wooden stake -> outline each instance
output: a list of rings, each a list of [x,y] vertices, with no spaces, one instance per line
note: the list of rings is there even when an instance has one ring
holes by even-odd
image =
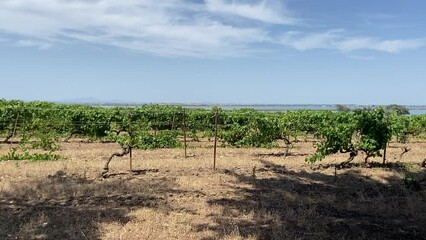
[[[216,110],[214,117],[214,126],[215,130],[214,147],[214,157],[213,166],[213,170],[216,171],[216,162],[217,146],[217,140],[218,124],[218,111]]]
[[[129,141],[129,171],[133,171],[132,168],[132,129],[131,114],[129,110],[128,117],[128,132],[130,140]]]
[[[386,162],[386,158],[387,148],[387,143],[388,145],[387,141],[386,144],[384,146],[383,161],[383,166]]]
[[[172,124],[171,129],[173,132],[175,129],[175,112],[173,112]]]
[[[14,126],[12,136],[13,139],[15,136],[16,130],[19,116],[19,112],[18,110],[16,117]]]
[[[186,130],[186,114],[184,109],[183,112],[183,126],[184,142],[184,157],[187,158],[187,145]]]
[[[384,145],[383,161],[383,166],[386,162],[387,146],[389,145],[391,138],[391,136],[386,142]],[[386,127],[388,130],[389,132],[389,116],[387,116],[386,119]],[[388,131],[387,134],[390,134]]]

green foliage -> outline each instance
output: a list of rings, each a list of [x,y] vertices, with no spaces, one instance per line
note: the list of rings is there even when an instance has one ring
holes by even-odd
[[[405,106],[394,104],[390,104],[392,105],[386,105],[384,109],[387,114],[394,113],[396,113],[398,115],[409,115],[410,113],[409,109]]]
[[[130,146],[133,148],[143,149],[166,148],[174,148],[182,146],[178,140],[178,132],[174,130],[160,130],[162,131],[155,130],[151,130],[152,126],[150,121],[147,119],[140,119],[130,123],[132,125],[129,125],[129,117],[133,119],[134,113],[127,115],[122,122],[115,122],[111,123],[110,131],[107,131],[107,138],[119,144],[122,148],[126,148]],[[131,126],[131,129],[128,127]]]
[[[367,155],[367,158],[377,156],[381,156],[380,152],[387,144],[391,137],[391,132],[386,121],[385,116],[385,111],[381,108],[370,110],[360,110],[356,112],[355,117],[357,124],[357,129],[360,139],[355,143],[356,149],[364,151]]]
[[[341,112],[348,112],[352,110],[348,107],[344,105],[337,104],[335,107],[336,107],[336,111]]]
[[[327,121],[321,121],[321,123],[318,127],[318,130],[315,134],[316,137],[324,139],[324,140],[316,145],[317,151],[311,156],[307,160],[308,162],[313,163],[322,159],[329,155],[341,152],[351,152],[355,150],[354,144],[352,141],[357,128],[357,124],[354,117],[354,113],[337,113],[332,115],[327,118]]]
[[[135,107],[109,107],[74,105],[64,105],[45,102],[37,102],[9,101],[0,99],[0,141],[10,140],[17,141],[31,148],[53,151],[59,149],[58,142],[62,139],[72,137],[80,137],[95,141],[108,139],[116,142],[123,146],[132,146],[144,149],[170,147],[178,147],[185,128],[186,135],[196,140],[200,137],[206,137],[210,139],[214,136],[214,113],[219,111],[218,126],[218,134],[224,144],[237,147],[269,147],[276,146],[278,141],[284,141],[287,151],[298,138],[314,135],[322,141],[317,145],[317,152],[310,158],[311,162],[318,161],[330,154],[342,152],[365,151],[368,157],[379,155],[384,143],[391,136],[395,136],[399,142],[406,142],[410,136],[426,136],[426,115],[418,116],[398,115],[404,112],[395,107],[388,107],[384,115],[383,110],[370,110],[343,112],[305,110],[281,112],[262,112],[251,109],[233,110],[224,110],[219,108],[205,109],[184,109],[178,106],[146,105]]]
[[[214,110],[202,109],[193,109],[187,110],[182,114],[182,119],[185,113],[185,119],[186,129],[188,133],[189,131],[189,136],[195,138],[194,140],[198,140],[198,134],[199,132],[201,137],[206,137],[210,138],[214,136]],[[222,121],[222,115],[219,110],[219,121]],[[183,123],[183,118],[182,121]]]
[[[380,108],[369,110],[366,109],[348,113],[344,112],[333,114],[326,124],[321,124],[315,136],[325,139],[317,145],[317,152],[306,160],[312,163],[323,159],[325,156],[337,153],[355,153],[359,151],[362,151],[366,153],[366,161],[369,157],[380,156],[380,150],[384,149],[391,136],[391,133],[386,121],[383,109]]]
[[[325,111],[303,110],[299,110],[301,111],[297,111],[296,118],[300,127],[300,131],[305,133],[306,134],[312,134],[316,136],[318,136],[318,130],[322,128],[322,126],[326,126],[330,123],[331,119],[333,116],[333,112],[331,111]]]
[[[304,121],[303,114],[299,111],[288,111],[278,116],[278,134],[274,134],[276,138],[283,141],[285,145],[285,157],[289,153],[291,148],[293,147],[293,143],[298,141],[297,137],[304,134],[306,132],[304,128]]]
[[[426,115],[418,115],[416,116],[411,116],[410,119],[410,124],[409,133],[414,136],[418,136],[421,137],[425,135],[426,133]]]
[[[0,156],[0,161],[11,160],[20,160],[41,161],[49,161],[62,159],[60,155],[54,154],[52,152],[44,153],[31,153],[28,151],[18,152],[16,148],[12,148],[6,155]]]
[[[390,131],[392,136],[396,137],[396,140],[401,143],[405,143],[407,142],[410,135],[413,135],[413,122],[411,117],[410,116],[402,115],[397,115],[396,113],[392,113],[388,116],[388,120]]]
[[[51,138],[51,137],[42,136],[41,135],[39,140],[32,143],[32,148],[35,149],[40,149],[54,151],[60,150],[61,148],[57,143],[58,139],[55,137]]]
[[[5,141],[13,137],[15,142],[18,138],[19,145],[17,148],[13,148],[7,155],[1,157],[2,159],[21,160],[25,159],[30,160],[55,160],[59,158],[59,155],[54,154],[52,152],[60,149],[59,145],[57,144],[60,132],[58,127],[63,120],[62,116],[55,113],[52,109],[57,104],[42,102],[37,102],[25,103],[21,101],[0,101],[0,123],[2,124],[0,127],[0,134],[5,136]],[[29,149],[40,149],[48,151],[50,153],[32,153]],[[18,148],[21,150],[18,153]]]
[[[177,140],[177,135],[178,135],[176,131],[165,130],[157,133],[153,133],[145,132],[145,134],[141,134],[137,136],[136,137],[136,141],[135,147],[141,149],[146,149],[167,148],[174,148],[181,147],[182,144]]]
[[[265,113],[260,113],[254,110],[242,110],[238,111],[223,113],[221,117],[222,121],[222,126],[219,137],[227,144],[237,147],[271,147],[276,145],[275,142],[279,135],[279,128],[277,119]]]

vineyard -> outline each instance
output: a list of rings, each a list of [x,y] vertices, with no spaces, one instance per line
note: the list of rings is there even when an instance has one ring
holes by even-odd
[[[88,141],[117,142],[123,149],[121,156],[130,153],[131,149],[179,148],[187,145],[186,137],[196,142],[203,138],[217,138],[223,146],[238,147],[262,147],[269,148],[278,146],[280,141],[284,143],[284,156],[289,154],[294,143],[314,136],[318,141],[315,145],[317,152],[305,160],[314,163],[329,155],[339,153],[349,153],[349,161],[360,152],[365,153],[365,162],[371,157],[383,156],[383,164],[386,158],[384,154],[390,140],[405,143],[411,138],[424,138],[426,134],[426,115],[414,116],[402,115],[397,112],[385,112],[382,108],[340,112],[324,111],[312,111],[262,112],[249,109],[238,110],[204,109],[185,109],[175,106],[148,105],[137,107],[98,107],[78,105],[63,105],[45,102],[29,102],[0,100],[0,137],[3,143],[18,143],[8,154],[0,157],[3,160],[55,160],[61,157],[53,153],[60,148],[58,143],[62,141],[66,142],[73,138],[84,139]],[[45,152],[35,151],[31,150],[42,150]]]
[[[100,222],[131,222],[117,219],[125,217],[118,209],[116,213],[98,211],[101,215],[85,215],[83,220],[76,217],[82,209],[91,211],[98,206],[144,212],[151,232],[132,233],[125,239],[140,239],[136,234],[143,234],[144,238],[227,239],[282,239],[283,235],[291,239],[315,239],[319,238],[346,239],[367,239],[371,233],[374,239],[424,239],[426,221],[424,193],[426,156],[424,151],[426,140],[426,115],[410,115],[384,108],[330,111],[299,110],[280,112],[264,112],[251,109],[225,110],[219,108],[205,109],[189,109],[178,106],[150,105],[131,107],[109,107],[0,100],[0,195],[8,202],[0,201],[0,208],[6,214],[0,222],[0,235],[1,239],[27,238],[37,233],[44,239],[70,238],[75,239],[119,239],[118,235],[102,235],[95,225]],[[62,228],[78,228],[79,232],[57,232],[51,226],[54,213],[75,222],[60,222]],[[176,235],[157,229],[155,221],[165,220],[178,229]],[[56,209],[63,204],[71,210],[70,216],[65,216]],[[386,180],[375,181],[372,170],[381,172],[377,176],[386,176]],[[180,229],[179,216],[192,223]],[[385,209],[377,210],[378,206],[389,199],[393,201]],[[15,226],[8,219],[21,218],[25,222]],[[194,215],[176,209],[185,207],[199,213]],[[159,220],[150,215],[158,211],[162,212]],[[94,221],[86,226],[75,223],[80,221]],[[12,179],[13,172],[27,180]],[[205,204],[194,210],[191,203]],[[402,207],[400,212],[392,212],[398,204]],[[322,223],[314,222],[323,218],[328,220]],[[362,174],[369,173],[368,181]],[[388,177],[391,172],[399,177]],[[48,228],[39,227],[47,222]],[[331,199],[317,200],[323,196]],[[286,224],[294,227],[286,230]],[[408,217],[408,222],[399,221]],[[352,209],[350,213],[343,209]]]

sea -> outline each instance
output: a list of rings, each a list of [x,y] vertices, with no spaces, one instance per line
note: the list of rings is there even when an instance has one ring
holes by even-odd
[[[289,104],[291,105],[283,104],[255,104],[251,105],[241,104],[177,104],[180,106],[187,108],[196,108],[209,109],[213,107],[219,107],[226,110],[251,109],[262,111],[278,111],[301,110],[329,110],[336,111],[337,109],[335,104],[315,105],[317,104]],[[411,115],[421,115],[426,114],[426,105],[410,105],[406,106],[409,110]],[[380,105],[340,105],[348,108],[353,110],[357,109],[372,108],[380,107]]]
[[[348,108],[352,110],[361,109],[370,109],[380,107],[384,107],[387,105],[359,105],[351,104],[347,105],[341,104],[335,105],[337,104],[221,104],[199,103],[191,103],[187,104],[183,103],[159,103],[161,105],[180,106],[184,108],[191,109],[210,109],[214,107],[219,107],[225,110],[252,109],[262,111],[279,111],[302,110],[326,110],[337,111],[337,106],[339,105]],[[143,104],[133,103],[78,103],[81,104],[95,106],[113,107],[117,106],[121,106],[132,107],[149,104],[158,104],[158,103],[147,103]],[[400,105],[406,107],[409,111],[411,115],[422,115],[426,114],[426,105]]]

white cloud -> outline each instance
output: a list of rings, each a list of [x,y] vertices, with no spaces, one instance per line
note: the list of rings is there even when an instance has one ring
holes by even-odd
[[[19,40],[18,42],[17,40],[17,45],[23,47],[35,47],[39,49],[45,50],[51,48],[52,45],[50,43],[41,41],[33,40]]]
[[[349,37],[345,30],[332,30],[319,33],[313,33],[298,31],[288,31],[288,24],[297,24],[298,20],[292,18],[282,1],[252,0],[250,4],[241,0],[208,0],[204,2],[191,0],[171,0],[159,2],[154,0],[3,0],[0,3],[0,34],[15,40],[14,45],[47,49],[53,45],[71,41],[82,41],[90,43],[107,45],[155,54],[172,56],[211,57],[222,57],[243,56],[268,51],[268,45],[287,47],[302,51],[313,49],[333,49],[346,53],[364,49],[393,53],[425,46],[425,39],[379,39],[367,36]],[[300,26],[292,25],[293,29],[304,29]]]
[[[426,46],[426,39],[409,39],[405,40],[403,39],[400,39],[396,40],[381,40],[383,41],[376,40],[372,40],[371,45],[373,50],[378,50],[392,53],[396,53],[401,51],[404,50],[411,50]]]
[[[288,32],[280,37],[279,42],[284,45],[289,46],[295,49],[303,51],[315,49],[334,49],[345,53],[360,50],[372,50],[393,53],[397,53],[404,50],[409,50],[421,48],[426,46],[426,39],[408,39],[386,40],[368,37],[348,37],[344,35],[345,31],[340,29],[323,32],[324,33],[312,33]]]
[[[299,32],[288,32],[281,36],[280,43],[291,47],[298,50],[302,51],[314,49],[327,48],[332,48],[335,42],[339,35],[343,30],[334,30],[321,33],[310,34],[306,34]]]
[[[278,24],[294,24],[298,22],[298,20],[290,16],[289,12],[285,8],[280,1],[262,1],[255,3],[250,4],[248,3],[238,3],[241,1],[229,0],[206,0],[206,4],[208,9],[213,12],[225,13],[259,21],[267,23]]]
[[[199,4],[185,2],[184,0],[171,0],[166,3],[158,3],[153,0],[125,0],[121,1],[105,0],[92,1],[78,0],[5,0],[0,3],[0,30],[32,39],[43,39],[49,41],[60,41],[64,39],[76,39],[94,43],[111,45],[148,52],[156,54],[192,56],[237,55],[249,50],[248,45],[265,41],[267,37],[264,29],[253,27],[238,27],[228,24],[224,24],[207,16],[199,16],[205,7]]]

